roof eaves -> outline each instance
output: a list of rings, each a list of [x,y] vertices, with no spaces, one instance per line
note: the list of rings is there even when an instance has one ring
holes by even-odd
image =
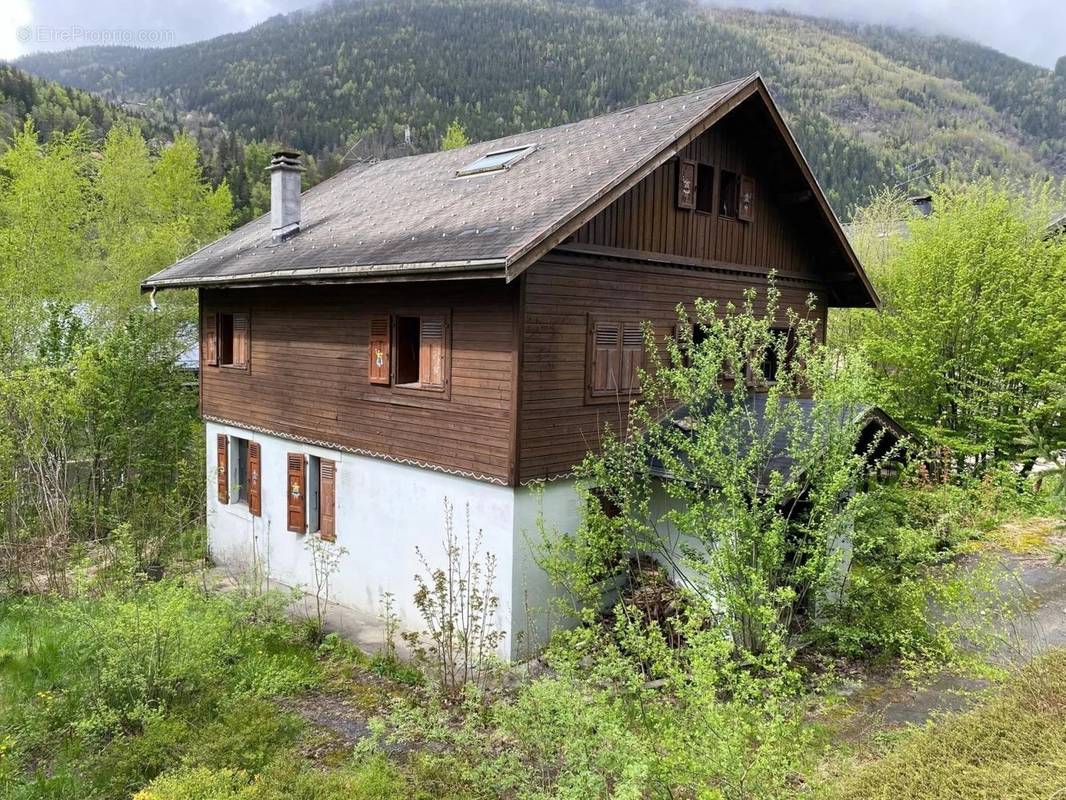
[[[462,273],[487,272],[494,273],[490,277],[504,277],[504,259],[481,259],[473,260],[403,263],[368,265],[344,265],[324,267],[291,269],[235,274],[196,276],[188,276],[159,280],[148,278],[141,285],[141,292],[170,288],[196,288],[221,285],[259,283],[270,283],[277,284],[322,281],[333,279],[375,279],[400,276],[421,275],[436,275],[444,273]]]

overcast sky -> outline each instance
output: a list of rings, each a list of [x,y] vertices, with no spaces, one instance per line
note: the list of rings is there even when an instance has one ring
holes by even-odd
[[[180,44],[244,29],[273,15],[313,4],[313,0],[92,0],[0,0],[0,58],[13,58],[33,51],[62,49],[89,44],[119,43],[146,45]],[[864,22],[886,23],[972,39],[1028,61],[1052,67],[1059,56],[1066,55],[1066,0],[709,0],[717,5],[766,9],[771,8]]]

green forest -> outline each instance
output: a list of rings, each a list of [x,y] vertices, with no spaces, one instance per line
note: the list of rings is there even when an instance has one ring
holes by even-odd
[[[437,149],[449,123],[458,119],[474,141],[568,122],[760,71],[770,85],[838,213],[844,216],[886,183],[924,190],[923,176],[936,169],[1023,176],[1066,173],[1066,77],[968,42],[783,15],[708,9],[677,0],[536,2],[469,0],[368,0],[275,17],[243,33],[168,49],[88,48],[22,58],[19,66],[37,75],[131,105],[155,124],[189,132],[209,155],[205,166],[212,181],[228,178],[238,209],[264,209],[255,188],[262,155],[274,141],[302,149],[317,159],[310,181],[355,160]],[[403,146],[408,126],[413,144]]]

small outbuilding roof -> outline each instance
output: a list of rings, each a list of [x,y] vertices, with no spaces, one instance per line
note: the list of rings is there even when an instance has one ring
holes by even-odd
[[[864,456],[875,463],[897,452],[900,447],[912,439],[911,434],[885,411],[877,406],[862,405],[842,410],[840,417],[831,423],[838,427],[854,426],[857,430],[856,453]],[[760,485],[770,480],[770,473],[777,472],[784,476],[789,477],[795,465],[790,453],[790,441],[796,438],[797,431],[787,423],[775,432],[771,442],[762,442],[768,427],[766,408],[769,394],[751,391],[745,398],[755,425],[755,430],[739,437],[742,450],[738,455],[738,460],[745,458],[755,442],[766,445],[768,449],[762,462],[766,474],[758,476]],[[795,404],[800,415],[796,422],[802,433],[812,433],[814,400],[807,398],[789,398],[787,402]],[[687,436],[694,435],[690,406],[682,406],[671,414],[665,424],[674,426]],[[656,457],[649,462],[650,473],[658,478],[671,479],[676,478],[668,466]],[[679,463],[687,468],[689,459],[682,453],[676,453]],[[722,398],[725,403],[732,404],[732,396],[727,394]]]
[[[836,219],[773,104],[758,74],[703,90],[561,126],[518,134],[457,149],[352,166],[303,193],[300,233],[284,241],[274,241],[268,213],[145,279],[141,289],[376,279],[493,276],[511,279],[640,179],[675,155],[691,136],[754,95],[761,95],[782,131],[830,226],[863,305],[876,304],[876,297]],[[467,168],[493,153],[522,149],[522,156],[501,170],[463,174]]]

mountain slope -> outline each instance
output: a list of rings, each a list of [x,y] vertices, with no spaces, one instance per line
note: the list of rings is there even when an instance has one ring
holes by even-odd
[[[157,134],[158,130],[141,119],[84,90],[67,88],[52,81],[45,80],[6,64],[0,62],[0,147],[4,146],[13,129],[22,125],[28,116],[45,139],[56,133],[68,133],[83,123],[87,125],[90,138],[99,139],[117,122],[135,118],[149,134]]]
[[[366,0],[273,18],[243,33],[165,50],[90,48],[23,58],[20,65],[37,74],[116,99],[164,102],[170,108],[216,115],[232,130],[252,140],[279,140],[335,161],[358,142],[357,154],[383,154],[411,128],[415,149],[435,149],[449,121],[460,118],[473,139],[486,139],[525,129],[562,123],[760,71],[779,100],[814,169],[840,212],[865,198],[873,187],[906,179],[905,165],[930,156],[940,164],[1025,175],[1063,172],[1063,114],[1051,119],[1066,101],[1066,80],[968,43],[776,14],[710,10],[677,0]],[[996,79],[1010,72],[1010,86]]]

